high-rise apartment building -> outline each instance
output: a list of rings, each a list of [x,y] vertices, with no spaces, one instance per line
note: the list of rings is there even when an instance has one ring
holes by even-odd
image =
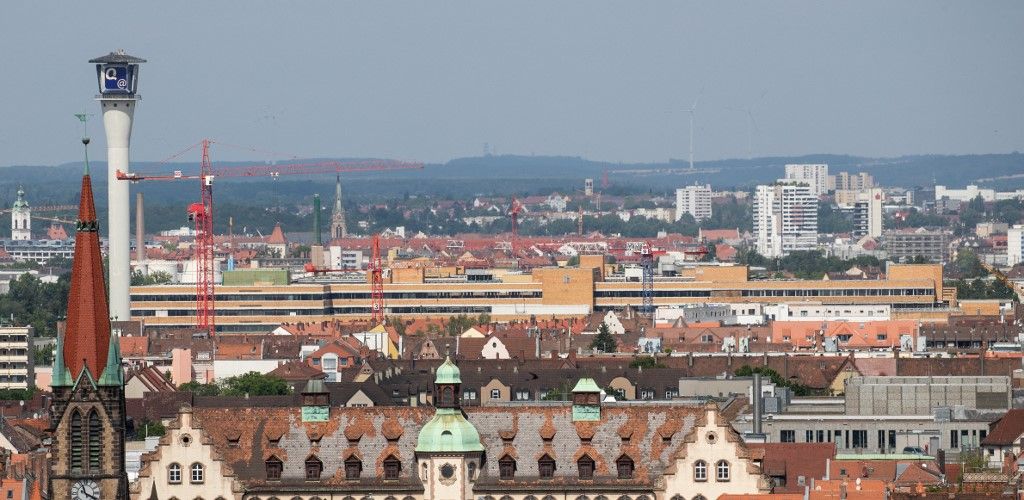
[[[811,195],[817,197],[828,192],[829,188],[828,164],[787,164],[785,167],[785,181],[793,181],[809,184]]]
[[[684,214],[690,214],[697,221],[705,220],[711,217],[712,213],[711,192],[711,185],[693,185],[677,189],[676,192],[676,207],[675,220],[679,221]]]
[[[1024,225],[1014,225],[1007,230],[1007,265],[1012,267],[1024,261]]]
[[[854,236],[859,237],[868,236],[875,238],[882,236],[882,203],[884,199],[882,189],[878,188],[873,188],[860,191],[856,200],[853,205],[854,223]]]
[[[794,251],[815,249],[817,245],[817,197],[812,194],[810,187],[801,183],[789,184],[760,185],[756,188],[754,200],[754,228],[757,239],[757,252],[767,257],[781,257]]]
[[[831,189],[836,190],[847,190],[858,191],[868,189],[875,187],[874,180],[870,174],[863,172],[852,174],[845,172],[839,172],[834,176],[832,176]]]

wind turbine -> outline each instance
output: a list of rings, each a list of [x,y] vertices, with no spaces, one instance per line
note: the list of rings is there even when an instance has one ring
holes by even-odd
[[[694,120],[696,107],[703,93],[703,87],[700,92],[689,109],[689,131],[690,135],[689,140],[689,168],[691,172],[694,170]]]
[[[747,107],[736,108],[734,107],[729,107],[728,109],[744,113],[747,115],[748,148],[748,159],[752,159],[752,152],[753,134],[755,131],[759,131],[753,113],[753,108],[762,101],[768,91],[764,91],[755,103]]]

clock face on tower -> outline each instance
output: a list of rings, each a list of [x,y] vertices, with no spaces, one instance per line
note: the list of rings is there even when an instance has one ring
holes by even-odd
[[[76,483],[72,486],[71,493],[71,500],[100,500],[100,492],[99,487],[95,481],[89,480],[84,480]]]

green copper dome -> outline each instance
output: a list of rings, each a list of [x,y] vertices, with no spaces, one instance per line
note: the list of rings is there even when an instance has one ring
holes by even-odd
[[[418,441],[415,451],[419,452],[455,453],[480,452],[484,450],[478,433],[474,426],[470,423],[458,409],[441,408],[436,410],[434,417],[423,427],[418,436]]]
[[[446,357],[445,362],[439,366],[436,372],[435,384],[461,384],[460,369],[451,361],[450,357]]]

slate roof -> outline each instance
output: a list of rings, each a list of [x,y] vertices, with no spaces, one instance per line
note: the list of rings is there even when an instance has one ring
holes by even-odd
[[[106,55],[89,60],[89,63],[107,64],[112,63],[122,63],[135,64],[148,62],[144,59],[126,54],[122,51],[112,52]]]
[[[246,491],[314,491],[342,486],[349,492],[392,491],[422,492],[422,483],[418,480],[414,451],[419,432],[435,413],[432,407],[331,408],[328,422],[303,422],[299,406],[268,407],[254,401],[243,407],[192,407],[193,425],[203,429],[205,441],[211,443],[231,474],[245,485]],[[465,414],[478,431],[487,457],[473,489],[477,492],[519,490],[557,486],[571,487],[579,482],[576,460],[586,453],[596,462],[595,479],[587,481],[588,489],[600,489],[603,484],[621,490],[650,491],[670,466],[673,458],[685,453],[686,443],[693,441],[696,427],[704,424],[712,407],[673,405],[630,405],[603,407],[600,422],[573,422],[570,404],[521,405],[511,412],[507,407],[467,408]],[[763,451],[746,447],[728,423],[719,419],[723,438],[738,447],[738,456],[755,461],[763,459]],[[306,481],[303,462],[313,454],[324,463],[321,481]],[[345,480],[343,461],[353,455],[361,460],[364,472],[359,480]],[[399,481],[380,480],[383,476],[383,461],[391,455],[402,462]],[[557,462],[554,478],[539,481],[538,461],[545,453]],[[515,480],[500,480],[498,461],[507,455],[517,460]],[[635,466],[633,479],[617,479],[616,460],[625,455],[633,459]],[[273,456],[284,463],[281,481],[267,482],[265,461]],[[156,455],[144,456],[141,478],[153,473],[147,463]]]

